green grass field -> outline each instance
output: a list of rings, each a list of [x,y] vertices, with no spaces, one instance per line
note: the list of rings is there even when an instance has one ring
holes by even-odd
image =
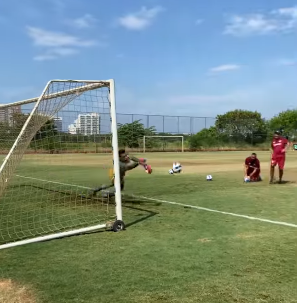
[[[65,303],[97,302],[150,303],[161,302],[196,303],[249,302],[290,303],[297,302],[297,221],[296,184],[297,152],[290,151],[287,156],[284,178],[289,183],[268,185],[269,152],[258,152],[261,161],[263,182],[243,184],[243,160],[250,152],[153,153],[145,155],[154,168],[152,176],[145,173],[140,167],[127,173],[125,194],[148,197],[154,200],[141,198],[125,199],[123,210],[124,220],[128,227],[126,231],[116,233],[102,231],[8,249],[0,251],[0,303],[20,302]],[[59,228],[59,223],[72,227],[88,220],[92,224],[103,218],[104,207],[77,199],[77,194],[66,196],[61,193],[24,185],[25,181],[20,181],[16,178],[1,202],[0,217],[4,215],[4,205],[11,208],[18,219],[18,228],[11,228],[12,219],[0,223],[0,228],[18,232],[35,227],[37,234],[53,231]],[[17,173],[38,178],[50,177],[58,182],[70,183],[93,187],[106,181],[110,155],[86,154],[67,155],[26,155]],[[13,301],[11,292],[18,293],[5,282],[10,280],[31,293],[23,299]],[[22,219],[21,214],[29,207],[35,206],[42,220],[35,222],[32,218]],[[169,175],[168,171],[172,166],[173,161],[180,161],[185,171],[179,175]],[[212,183],[205,180],[206,174],[214,176]],[[175,202],[190,206],[174,205],[167,202]],[[59,190],[65,191],[65,186],[60,185]],[[44,201],[52,201],[47,207]],[[279,222],[292,223],[284,226]],[[23,194],[14,198],[16,192]],[[58,157],[63,157],[63,162],[58,161]],[[72,221],[68,220],[70,212]]]

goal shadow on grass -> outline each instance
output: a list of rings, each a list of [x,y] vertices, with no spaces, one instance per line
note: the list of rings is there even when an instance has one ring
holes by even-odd
[[[149,219],[160,213],[150,210],[149,210],[139,206],[148,203],[151,205],[158,206],[162,203],[153,203],[141,198],[135,198],[134,196],[124,195],[122,197],[122,208],[128,209],[133,211],[137,211],[138,213],[131,216],[128,216],[128,220],[124,223],[126,227],[130,227],[137,224]],[[14,186],[10,186],[10,188],[17,187],[30,187],[35,189],[49,192],[53,193],[57,193],[66,196],[71,197],[76,201],[78,197],[82,201],[92,201],[100,203],[103,206],[114,206],[115,201],[111,198],[109,201],[105,198],[99,197],[93,197],[89,195],[84,194],[71,191],[47,188],[32,184],[19,184]],[[93,232],[88,232],[87,234],[102,232],[104,230],[98,230]],[[130,217],[136,217],[140,217],[136,219],[129,218]]]
[[[137,197],[137,198],[133,196],[127,195],[123,195],[122,198],[122,207],[127,209],[141,211],[146,213],[145,217],[134,220],[131,222],[126,224],[126,228],[134,225],[151,218],[152,217],[159,214],[158,212],[151,210],[146,209],[142,207],[141,206],[145,204],[149,204],[151,206],[160,206],[161,204],[162,203],[148,201],[148,200]],[[126,203],[127,203],[132,205],[126,205]],[[138,215],[141,216],[141,214]]]

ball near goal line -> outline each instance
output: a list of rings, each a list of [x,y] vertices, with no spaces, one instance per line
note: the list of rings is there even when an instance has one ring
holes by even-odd
[[[53,80],[48,82],[40,97],[12,103],[0,105],[0,111],[5,118],[1,120],[0,139],[0,150],[2,162],[0,169],[0,249],[92,231],[111,226],[116,231],[124,228],[122,213],[118,150],[115,92],[114,80],[99,81],[77,80]],[[110,184],[109,173],[90,152],[94,147],[104,149],[103,144],[106,148],[103,158],[104,166],[109,166],[115,172],[114,193],[112,201],[100,196],[100,192],[95,196],[90,193],[93,187]]]

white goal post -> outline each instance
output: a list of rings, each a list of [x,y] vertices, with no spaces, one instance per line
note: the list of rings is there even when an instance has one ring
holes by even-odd
[[[151,136],[143,136],[143,153],[147,152],[146,151],[146,138],[180,138],[181,140],[181,152],[184,152],[184,136],[173,136],[175,135],[171,136],[163,136],[153,135]]]
[[[116,112],[115,85],[114,80],[50,80],[39,97],[8,104],[0,104],[0,155],[2,162],[0,169],[0,249],[6,248],[84,233],[110,227],[115,231],[121,230],[125,227],[122,216],[122,205],[119,163],[119,155]],[[104,157],[100,165],[100,159],[87,156],[89,146],[85,143],[88,138],[99,140],[103,136],[112,136],[112,142],[109,152]],[[67,132],[65,123],[73,123],[74,133],[69,133],[70,125]],[[75,149],[82,149],[80,154]],[[112,187],[112,192],[106,189]],[[110,171],[114,177],[113,181]]]

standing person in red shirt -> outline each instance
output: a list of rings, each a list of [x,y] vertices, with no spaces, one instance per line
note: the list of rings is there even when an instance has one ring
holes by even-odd
[[[261,181],[260,172],[260,162],[258,158],[257,157],[256,153],[252,153],[251,156],[250,156],[245,159],[244,170],[244,178],[249,177],[251,182],[254,182]]]
[[[282,137],[280,132],[279,131],[275,131],[272,143],[271,144],[272,153],[271,157],[270,178],[270,184],[272,184],[274,179],[274,175],[275,167],[277,164],[279,168],[279,183],[282,183],[283,172],[285,164],[286,150],[288,145],[288,141],[286,138]]]

